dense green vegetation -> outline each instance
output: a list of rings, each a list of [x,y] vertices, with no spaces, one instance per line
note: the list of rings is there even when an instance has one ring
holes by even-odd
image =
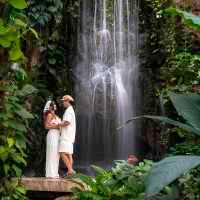
[[[166,0],[142,0],[140,12],[140,31],[144,38],[144,43],[140,50],[141,64],[141,70],[143,74],[144,99],[148,99],[144,104],[143,112],[148,120],[142,136],[148,138],[148,129],[153,127],[155,141],[152,145],[149,159],[154,159],[156,163],[145,160],[140,162],[135,166],[123,161],[116,162],[114,167],[110,170],[106,170],[93,166],[96,173],[95,178],[83,175],[79,176],[88,186],[88,192],[75,191],[74,199],[103,199],[133,199],[137,200],[148,199],[172,199],[199,200],[200,196],[200,125],[200,95],[200,56],[199,52],[200,38],[200,17],[192,13],[192,5],[183,4],[177,8],[174,1]],[[0,0],[0,125],[1,129],[0,142],[0,199],[4,200],[21,199],[26,199],[26,190],[13,178],[22,176],[24,169],[31,167],[35,175],[43,175],[45,152],[45,131],[42,126],[42,113],[41,106],[48,96],[58,97],[66,93],[73,93],[73,79],[71,66],[75,60],[78,36],[79,11],[81,0],[32,0],[28,1],[22,0]],[[150,118],[163,123],[149,122]]]
[[[144,180],[145,176],[151,168],[153,162],[146,160],[144,162],[140,162],[138,166],[134,166],[129,164],[125,161],[116,161],[115,165],[109,172],[99,167],[92,166],[96,173],[96,177],[95,178],[83,175],[79,177],[84,181],[84,182],[88,184],[89,189],[87,192],[83,192],[79,191],[75,193],[74,199],[79,200],[86,200],[84,199],[93,200],[115,199],[117,200],[124,199],[122,200],[131,199],[144,199],[145,195],[145,187]]]
[[[30,34],[34,37],[39,38],[36,32],[30,25],[28,19],[22,10],[27,7],[26,1],[20,0],[22,1],[6,1],[1,2],[0,31],[0,40],[1,74],[0,91],[1,95],[0,120],[1,133],[0,140],[0,195],[1,199],[25,199],[25,189],[19,185],[18,180],[12,180],[11,177],[20,177],[22,174],[22,170],[26,163],[26,151],[25,134],[27,133],[29,125],[29,120],[33,119],[33,115],[28,111],[28,98],[26,97],[37,91],[34,87],[26,81],[28,76],[25,70],[26,64],[26,59],[21,46],[27,35]]]

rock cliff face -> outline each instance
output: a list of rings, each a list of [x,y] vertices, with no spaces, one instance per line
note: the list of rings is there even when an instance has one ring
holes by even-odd
[[[180,7],[185,8],[191,7],[192,9],[193,14],[200,16],[200,0],[174,0],[175,4]]]
[[[175,4],[181,7],[185,7],[183,8],[187,7],[190,7],[192,5],[192,1],[194,0],[174,0]]]
[[[193,0],[192,3],[192,10],[194,14],[200,16],[200,0]]]
[[[200,0],[174,0],[174,3],[179,7],[183,9],[190,8],[192,9],[192,13],[195,15],[200,16]],[[195,46],[199,46],[199,44],[200,35],[199,31],[192,30],[193,36],[193,43],[197,45]]]

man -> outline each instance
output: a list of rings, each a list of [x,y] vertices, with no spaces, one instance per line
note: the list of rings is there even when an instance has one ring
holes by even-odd
[[[137,157],[134,155],[128,155],[128,159],[127,162],[132,165],[134,165],[139,161]]]
[[[73,152],[73,145],[75,140],[76,128],[76,122],[74,110],[71,104],[71,102],[74,102],[74,100],[70,95],[66,95],[60,100],[62,100],[64,108],[66,108],[65,113],[64,111],[63,119],[62,123],[66,125],[62,127],[61,132],[60,140],[59,151],[60,154],[62,159],[64,162],[68,170],[68,171],[67,175],[71,175],[74,173],[73,168],[73,156],[72,158]]]

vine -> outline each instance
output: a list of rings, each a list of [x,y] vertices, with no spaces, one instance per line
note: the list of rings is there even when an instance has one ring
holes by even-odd
[[[24,0],[9,0],[7,1],[0,1],[1,12],[0,19],[0,55],[1,59],[0,63],[1,67],[0,94],[0,127],[1,131],[0,142],[0,195],[2,200],[25,199],[26,190],[19,184],[18,179],[13,179],[13,177],[20,177],[22,174],[22,170],[26,164],[26,151],[25,134],[27,131],[29,120],[33,119],[33,115],[28,111],[26,105],[23,103],[27,101],[27,96],[36,92],[36,89],[31,85],[27,83],[28,74],[26,72],[26,63],[27,61],[22,49],[22,42],[28,33],[31,33],[34,37],[38,38],[36,31],[31,27],[27,17],[22,10],[28,6]]]

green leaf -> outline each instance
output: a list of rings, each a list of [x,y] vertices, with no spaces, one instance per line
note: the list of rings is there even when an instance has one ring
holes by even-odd
[[[4,24],[0,25],[0,36],[5,35],[10,32],[10,27],[6,27],[2,25]]]
[[[15,189],[22,194],[26,194],[26,189],[22,187],[19,186]]]
[[[23,124],[14,120],[9,120],[7,121],[3,123],[2,123],[5,127],[15,129],[13,130],[17,130],[21,132],[26,132],[27,129],[26,128]]]
[[[24,55],[23,54],[20,48],[16,47],[12,48],[9,52],[9,57],[11,61],[16,61],[22,58],[23,58]]]
[[[19,9],[23,9],[27,7],[27,4],[25,0],[8,0],[9,3],[15,8]]]
[[[7,48],[11,46],[11,42],[5,37],[0,37],[0,45],[5,48]]]
[[[49,8],[48,6],[48,11],[53,12],[51,13],[55,13],[57,10],[58,9],[54,6],[50,6]]]
[[[19,40],[19,34],[18,33],[14,31],[15,32],[10,32],[5,36],[7,40],[11,42],[15,42]]]
[[[15,142],[13,138],[7,138],[7,140],[9,148],[11,148],[14,144]]]
[[[116,129],[118,129],[118,130],[122,128],[127,124],[133,122],[131,121],[137,120],[143,118],[148,118],[150,119],[162,121],[163,123],[167,123],[172,125],[177,126],[183,129],[196,134],[199,135],[200,135],[200,129],[193,127],[190,125],[177,121],[171,119],[167,117],[158,116],[142,115],[144,116],[140,116],[132,118]]]
[[[172,16],[178,16],[182,17],[183,20],[186,25],[192,28],[200,30],[200,17],[192,14],[193,13],[186,12],[176,8],[172,7],[169,8],[165,10],[164,9],[164,13],[165,13]]]
[[[27,24],[21,20],[19,19],[15,19],[15,24],[24,28],[28,27],[27,26]]]
[[[187,122],[197,129],[199,129],[200,131],[200,95],[196,94],[197,93],[182,94],[178,94],[171,92],[170,91],[169,95],[172,102],[179,115],[183,117]]]
[[[199,135],[200,135],[200,129],[196,128],[184,123],[176,121],[166,117],[158,116],[150,116],[146,115],[142,117],[153,119],[156,120],[159,120],[165,123],[171,124],[172,125],[177,126],[183,129],[196,134]]]
[[[24,154],[23,149],[26,149],[26,143],[24,137],[20,137],[19,135],[16,135],[16,141],[15,145],[19,150],[21,153],[22,154]]]
[[[24,97],[37,92],[38,90],[33,86],[29,84],[27,84],[24,86],[23,87],[21,90],[17,91],[17,95]]]
[[[200,135],[200,95],[199,95],[195,93],[182,94],[178,94],[171,92],[170,91],[169,95],[172,102],[179,115],[183,117],[187,122],[188,123],[184,123],[173,120],[166,117],[152,116],[147,115],[131,118],[133,119],[128,120],[125,124],[127,124],[134,120],[138,119],[142,117],[149,118],[156,120],[159,120],[165,123],[168,123],[179,127],[195,134]],[[122,125],[122,126],[117,129],[119,129],[123,127],[125,125]]]
[[[27,75],[26,71],[22,68],[18,68],[18,70],[16,70],[16,76],[17,80],[25,80],[27,77]]]
[[[31,28],[29,28],[29,29],[38,40],[39,38],[38,34],[35,29]]]
[[[145,182],[147,195],[150,196],[154,195],[158,193],[166,186],[171,183],[179,177],[185,173],[186,173],[191,169],[197,167],[200,163],[200,156],[175,156],[173,157],[169,157],[162,160],[154,165],[153,166]]]
[[[53,65],[56,64],[56,59],[54,58],[49,58],[48,61],[48,63]]]
[[[19,154],[12,154],[12,157],[15,162],[19,164],[24,163],[22,164],[26,165],[26,162],[24,158]]]
[[[102,168],[98,166],[93,165],[91,166],[97,174],[98,175],[103,175],[107,173],[107,171]]]
[[[15,114],[16,112],[21,118],[26,119],[33,119],[34,118],[32,114],[22,107],[21,108],[20,110],[15,110]]]
[[[22,173],[22,170],[20,168],[13,164],[12,167],[13,171],[14,170],[17,177],[20,177]]]
[[[0,146],[0,158],[2,159],[7,157],[8,153],[8,148],[4,147],[5,146]]]
[[[9,165],[5,163],[3,166],[4,172],[7,176],[8,174],[8,170],[9,172],[10,166]]]
[[[81,174],[79,175],[78,176],[79,180],[80,179],[85,183],[92,189],[95,189],[96,187],[95,179],[89,176],[88,176]]]

